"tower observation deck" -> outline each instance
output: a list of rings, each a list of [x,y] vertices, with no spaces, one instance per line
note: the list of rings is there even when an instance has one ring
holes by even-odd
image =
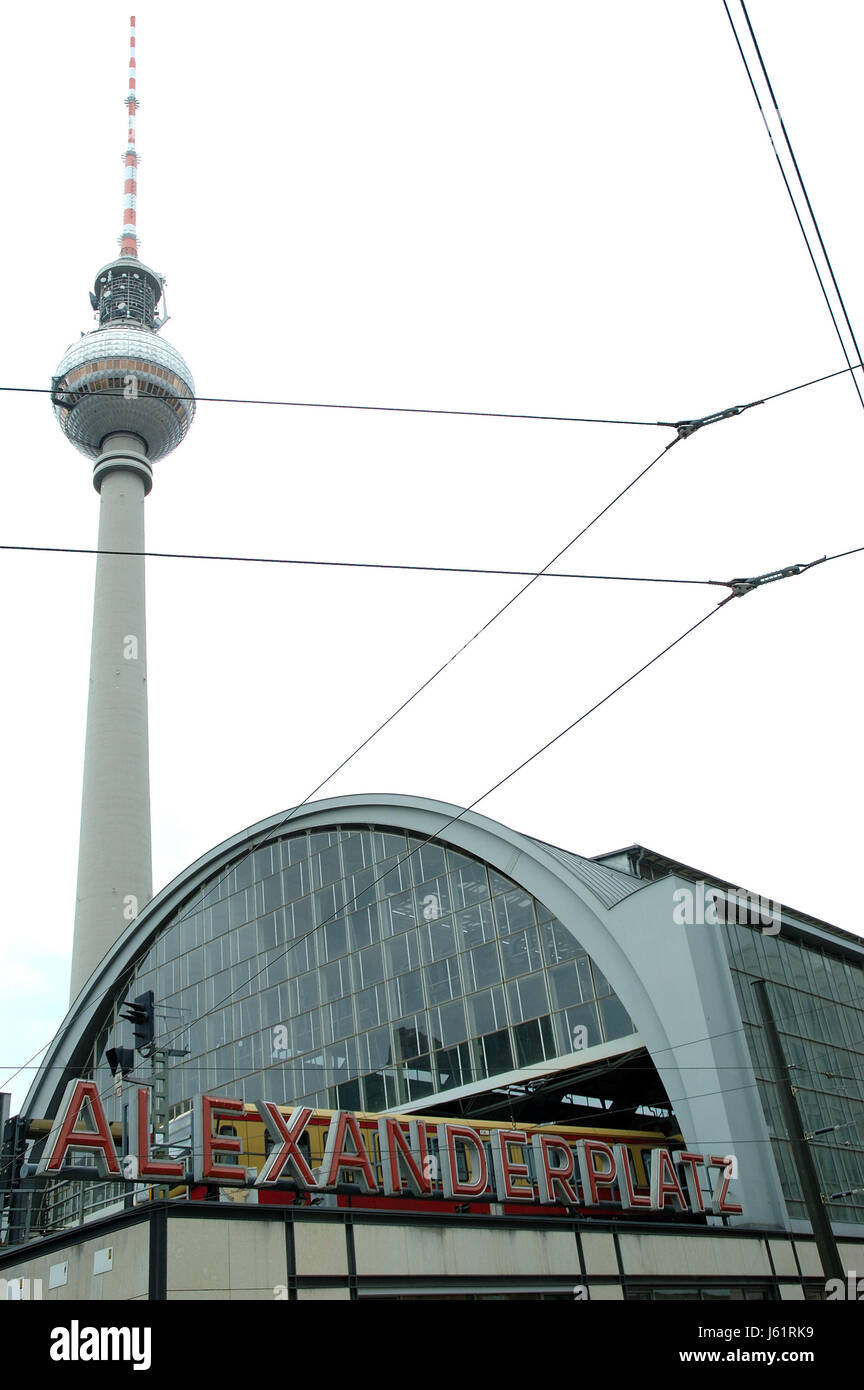
[[[119,256],[98,270],[90,300],[99,325],[66,349],[52,381],[52,405],[68,441],[93,461],[93,483],[101,497],[75,922],[70,995],[72,1001],[104,956],[152,896],[144,557],[144,500],[153,485],[153,464],[176,448],[191,426],[195,408],[193,376],[180,353],[161,337],[164,278],[138,260],[136,115],[137,110],[135,17],[130,22],[128,136],[125,154],[124,214]]]

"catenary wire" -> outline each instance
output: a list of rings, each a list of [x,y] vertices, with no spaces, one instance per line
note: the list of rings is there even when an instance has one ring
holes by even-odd
[[[826,381],[854,372],[857,368],[857,363],[832,372],[792,387],[762,397],[762,403],[766,403]]]
[[[538,573],[532,570],[505,569],[350,561],[175,552],[117,550],[77,547],[0,544],[0,551],[47,554],[127,556],[134,558],[156,558],[239,563],[285,565],[434,573],[518,577],[599,580],[644,583],[664,583],[698,585],[711,585],[718,581],[698,579],[568,573],[545,570]]]
[[[808,207],[813,224],[851,336],[859,357],[858,363],[852,363],[806,229],[770,129],[764,109],[727,2],[722,0],[743,63],[791,203],[845,359],[860,403],[864,409],[864,398],[854,373],[855,367],[864,366],[826,250],[788,138],[753,30],[743,0],[740,2],[768,87]]]
[[[790,158],[808,210],[845,322],[857,354],[858,360],[855,366],[864,366],[861,353],[829,255],[792,145],[774,91],[744,0],[739,0],[768,89]]]
[[[204,403],[269,406],[326,410],[352,410],[372,412],[415,414],[570,423],[589,423],[649,427],[665,427],[669,422],[591,417],[571,417],[555,415],[442,408],[360,404],[331,402],[293,401],[268,399],[221,397],[173,393],[176,400],[186,400]],[[0,391],[55,395],[55,387],[34,387],[0,386]],[[103,396],[126,396],[123,389],[109,390],[99,393]]]
[[[277,406],[288,408],[300,408],[371,411],[385,413],[425,414],[475,418],[494,418],[563,423],[592,423],[652,427],[676,428],[677,422],[663,420],[649,421],[593,417],[575,417],[508,412],[463,411],[426,407],[404,407],[398,406],[269,400],[265,399],[199,396],[185,396],[178,394],[175,399],[194,401],[200,403]],[[860,364],[852,364],[847,357],[848,366],[753,400],[750,405],[763,404],[857,370]],[[23,394],[55,394],[55,387],[0,385],[0,392]],[[99,393],[104,396],[123,395],[123,390],[109,391]]]
[[[92,547],[44,546],[0,543],[0,552],[77,555],[190,560],[199,561],[343,568],[407,572],[476,575],[496,577],[515,577],[690,585],[701,586],[726,586],[727,581],[658,576],[632,576],[554,571],[547,569],[541,571],[482,567],[424,565],[383,562],[352,561],[184,552],[168,552],[101,549]],[[863,546],[820,558],[820,564],[864,551]]]

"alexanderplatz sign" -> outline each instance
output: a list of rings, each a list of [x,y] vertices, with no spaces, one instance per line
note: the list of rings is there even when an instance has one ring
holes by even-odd
[[[350,1181],[360,1195],[430,1197],[439,1192],[446,1199],[593,1207],[612,1203],[624,1211],[742,1213],[742,1207],[727,1198],[734,1160],[651,1146],[650,1190],[637,1189],[628,1145],[588,1136],[571,1142],[564,1134],[503,1127],[489,1130],[488,1147],[472,1126],[449,1121],[431,1122],[383,1115],[376,1120],[381,1180],[365,1143],[359,1117],[345,1109],[331,1113],[321,1166],[313,1171],[300,1143],[316,1111],[301,1105],[287,1113],[271,1101],[257,1101],[255,1116],[240,1099],[200,1095],[194,1102],[191,1160],[160,1158],[151,1153],[148,1088],[137,1088],[130,1108],[129,1153],[120,1161],[95,1081],[70,1080],[34,1176],[181,1184],[251,1185],[263,1191],[289,1187],[319,1193]],[[216,1131],[219,1121],[241,1122],[261,1119],[273,1143],[258,1172],[242,1167],[243,1139]],[[710,1200],[700,1181],[700,1168],[709,1173]],[[429,1151],[429,1139],[437,1140],[438,1159]],[[81,1154],[89,1155],[95,1166],[80,1164]]]

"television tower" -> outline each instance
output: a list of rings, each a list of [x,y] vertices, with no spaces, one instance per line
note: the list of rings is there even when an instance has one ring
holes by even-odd
[[[194,417],[194,382],[184,359],[158,333],[168,318],[156,316],[164,285],[163,277],[139,261],[136,223],[137,157],[135,141],[136,86],[135,17],[130,20],[128,115],[123,226],[119,257],[99,269],[90,298],[99,327],[80,337],[62,357],[52,384],[52,401],[57,419],[70,443],[94,461],[93,483],[100,496],[100,509],[70,1001],[74,1000],[102,958],[152,896],[145,613],[144,500],[152,488],[153,465],[181,443]]]

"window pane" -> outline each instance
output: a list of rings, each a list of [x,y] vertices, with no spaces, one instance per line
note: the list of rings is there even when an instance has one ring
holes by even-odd
[[[501,940],[502,969],[505,977],[511,977],[540,969],[541,963],[537,929],[532,927],[527,931],[521,931]]]
[[[454,907],[466,908],[489,898],[489,888],[485,869],[483,865],[476,863],[465,863],[450,873],[450,883]]]
[[[486,990],[469,998],[468,1003],[472,1031],[475,1037],[497,1030],[507,1022],[505,1009],[503,990],[499,987]]]
[[[357,962],[359,969],[359,983],[366,987],[384,979],[384,962],[381,944],[377,944],[369,947],[365,950],[360,952],[357,958]]]
[[[612,996],[601,1000],[599,1005],[605,1034],[608,1040],[626,1036],[635,1031],[633,1023],[624,1007],[616,997]]]
[[[586,1047],[591,1047],[601,1042],[601,1037],[596,1003],[586,1003],[566,1010],[556,1015],[559,1042],[562,1052],[568,1053]]]
[[[481,902],[474,906],[455,913],[454,918],[457,936],[457,940],[461,940],[461,950],[494,941],[496,937],[495,926],[491,903]]]
[[[452,957],[444,961],[431,964],[426,971],[426,980],[430,1004],[443,1003],[458,997],[462,993],[457,959]]]
[[[471,990],[482,988],[500,982],[501,976],[497,948],[493,943],[473,950],[467,957],[468,972],[466,978],[467,987]]]
[[[456,948],[455,935],[452,921],[448,918],[424,922],[419,933],[423,960],[427,962],[440,960],[454,952]]]
[[[521,977],[508,983],[508,993],[511,1015],[514,1023],[529,1019],[548,1012],[549,1007],[545,979],[541,972],[533,975]]]
[[[492,1076],[499,1072],[513,1069],[513,1058],[510,1040],[507,1029],[503,1029],[496,1033],[489,1035],[481,1039],[486,1069],[486,1074]]]
[[[556,918],[540,927],[547,964],[552,965],[564,961],[573,959],[582,953],[583,949],[570,931]]]
[[[391,1017],[399,1018],[409,1013],[413,1013],[423,1008],[424,1004],[421,972],[417,970],[403,975],[396,979],[389,982]]]
[[[499,931],[502,936],[534,924],[533,900],[523,890],[514,888],[494,899],[493,904]]]

